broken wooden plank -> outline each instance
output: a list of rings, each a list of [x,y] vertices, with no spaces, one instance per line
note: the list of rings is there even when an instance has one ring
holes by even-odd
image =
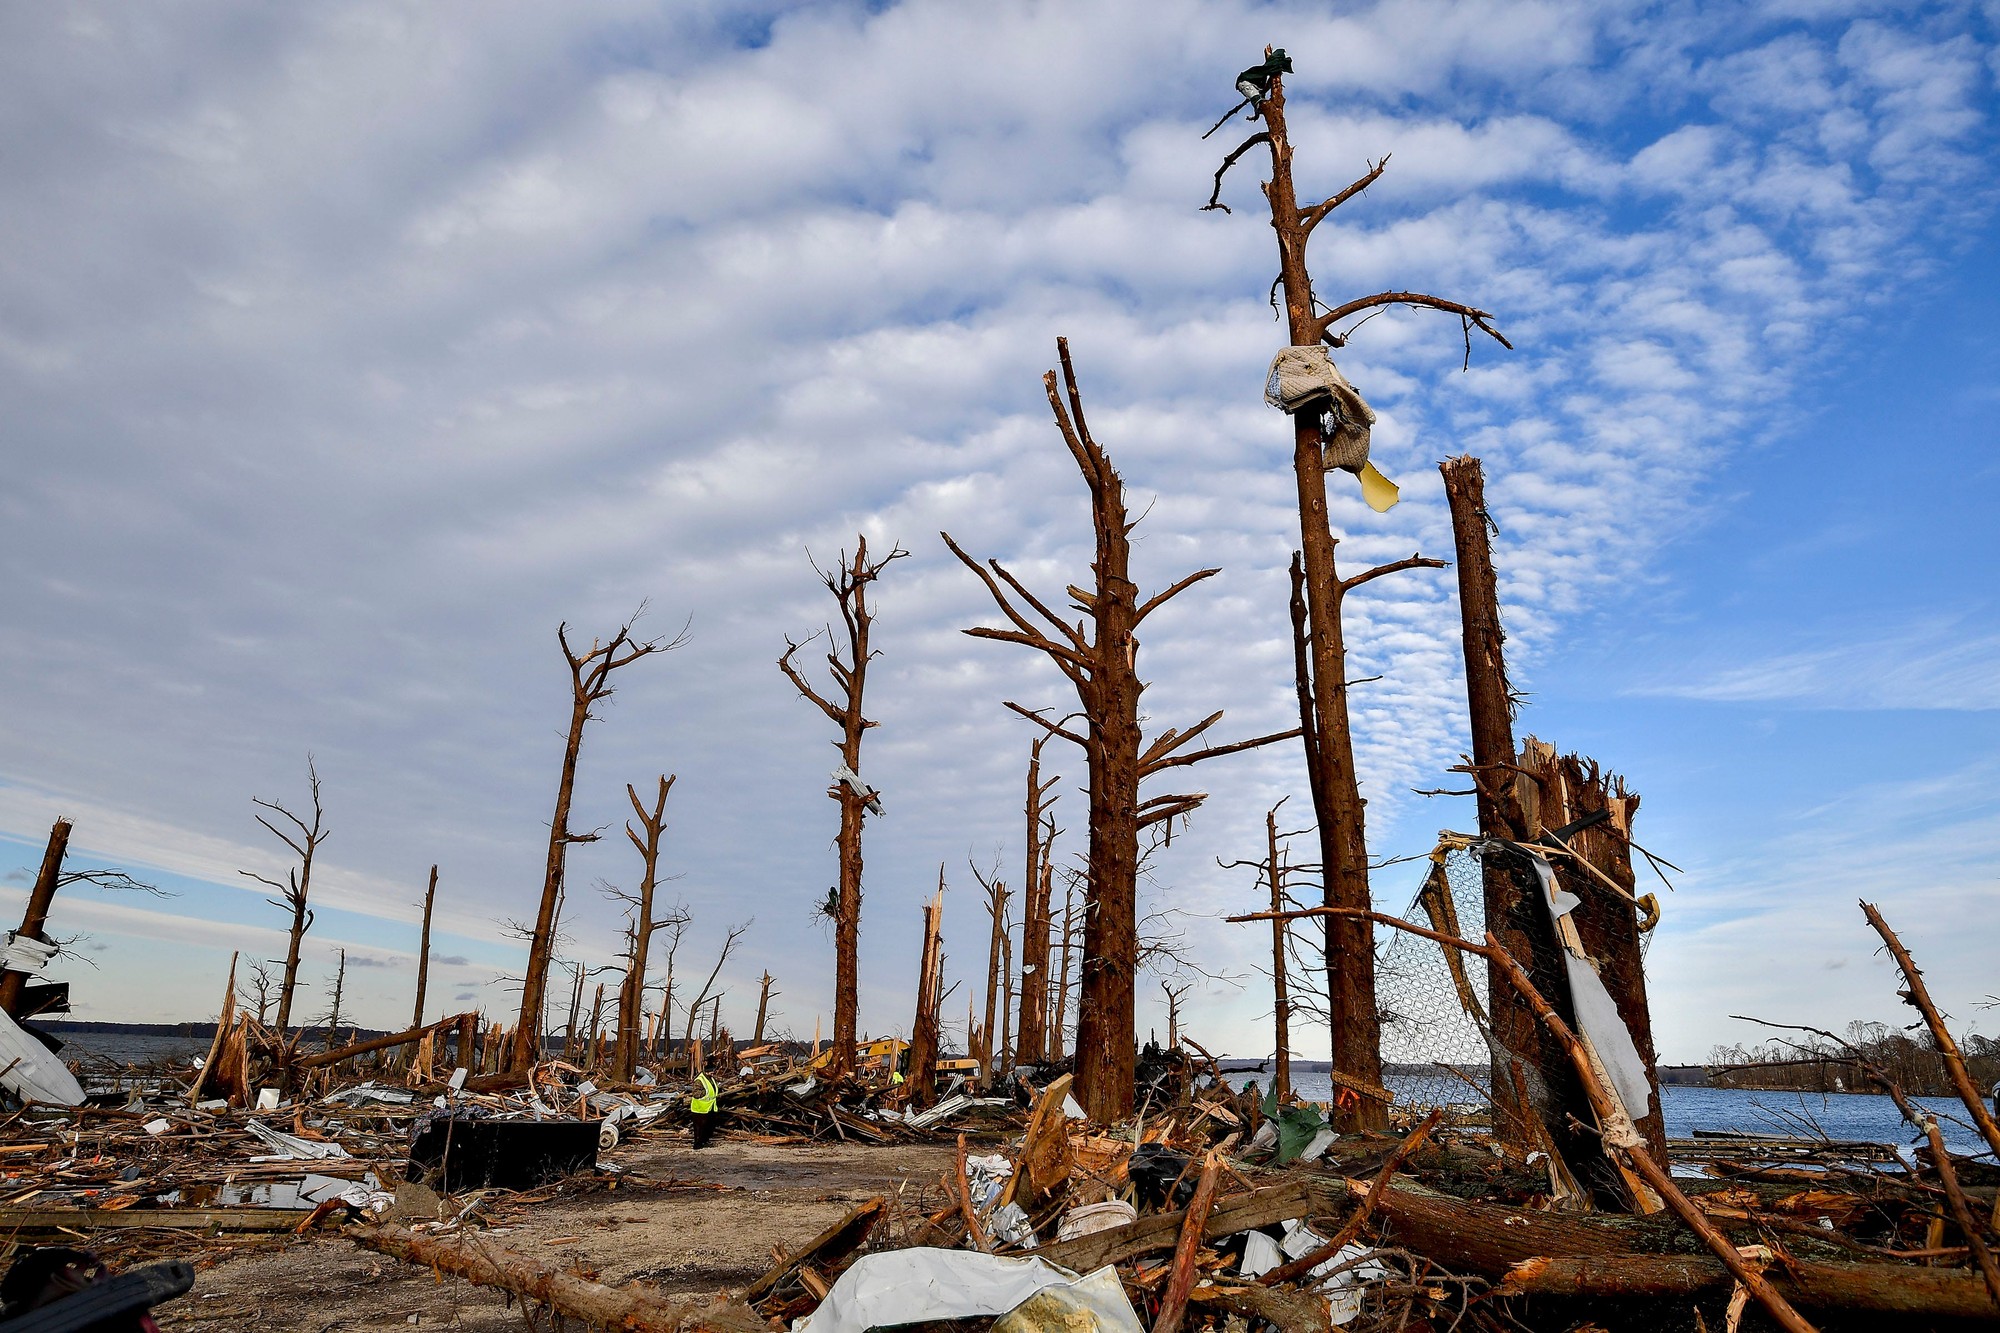
[[[837,1263],[860,1246],[887,1211],[886,1199],[878,1196],[864,1202],[803,1246],[779,1258],[768,1271],[745,1290],[745,1301],[756,1302],[773,1293],[790,1277],[808,1265],[826,1267]]]
[[[115,1229],[154,1228],[240,1232],[290,1231],[311,1214],[312,1210],[252,1207],[144,1209],[82,1208],[11,1208],[0,1208],[0,1233],[19,1231],[99,1231]]]

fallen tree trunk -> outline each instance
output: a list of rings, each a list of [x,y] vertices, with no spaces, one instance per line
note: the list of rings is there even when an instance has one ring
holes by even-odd
[[[1885,1264],[1822,1264],[1794,1261],[1791,1265],[1773,1265],[1764,1275],[1789,1301],[1799,1307],[1849,1312],[2000,1321],[2000,1306],[1995,1305],[1980,1277],[1968,1271]],[[1500,1290],[1503,1294],[1641,1298],[1679,1297],[1727,1287],[1732,1277],[1722,1263],[1709,1256],[1627,1255],[1528,1259],[1507,1272]]]
[[[433,1023],[362,1041],[298,1060],[293,1065],[293,1069],[304,1070],[334,1064],[353,1057],[417,1042],[428,1034],[456,1026],[465,1015],[455,1015]]]
[[[1676,1255],[1657,1252],[1681,1232],[1657,1219],[1533,1212],[1461,1200],[1405,1186],[1380,1190],[1376,1208],[1396,1243],[1413,1252],[1433,1256],[1453,1271],[1498,1279],[1507,1294],[1620,1298],[1690,1295],[1708,1289],[1726,1289],[1733,1277],[1721,1261],[1709,1255]],[[1763,1275],[1792,1304],[1813,1309],[2000,1320],[2000,1314],[1979,1276],[1969,1272],[1882,1263],[1831,1264],[1797,1261],[1768,1268]],[[1332,1181],[1320,1185],[1317,1212],[1350,1192]]]
[[[1176,1248],[1186,1217],[1185,1210],[1155,1214],[1116,1228],[1044,1246],[1034,1252],[1036,1256],[1076,1272],[1086,1272],[1142,1255]],[[1303,1216],[1315,1210],[1314,1189],[1304,1179],[1218,1200],[1207,1216],[1202,1235],[1206,1241]]]
[[[555,1311],[591,1325],[640,1333],[748,1333],[768,1326],[751,1308],[728,1296],[670,1296],[639,1284],[613,1288],[551,1267],[540,1260],[464,1234],[446,1240],[416,1235],[399,1225],[351,1226],[342,1233],[363,1247],[415,1264],[538,1301]]]

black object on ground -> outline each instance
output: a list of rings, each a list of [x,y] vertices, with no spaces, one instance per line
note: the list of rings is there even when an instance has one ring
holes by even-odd
[[[475,1188],[528,1189],[595,1166],[602,1120],[505,1120],[456,1114],[435,1114],[420,1120],[410,1146],[406,1178],[446,1193]]]
[[[176,1261],[152,1265],[113,1276],[88,1252],[54,1248],[28,1250],[16,1260],[0,1287],[6,1317],[0,1320],[0,1333],[121,1333],[155,1328],[145,1313],[154,1307],[186,1293],[194,1285],[195,1273],[191,1265]]]
[[[1143,1143],[1135,1150],[1128,1163],[1128,1175],[1134,1186],[1141,1211],[1184,1208],[1191,1201],[1195,1192],[1199,1171],[1190,1171],[1191,1160],[1188,1154],[1168,1149],[1154,1143]],[[1171,1192],[1172,1202],[1167,1201]]]

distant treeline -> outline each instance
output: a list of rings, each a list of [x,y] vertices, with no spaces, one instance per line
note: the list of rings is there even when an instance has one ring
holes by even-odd
[[[1820,1092],[1865,1092],[1875,1090],[1854,1066],[1855,1056],[1880,1069],[1907,1093],[1920,1096],[1949,1096],[1955,1093],[1944,1060],[1927,1030],[1904,1031],[1879,1022],[1849,1022],[1843,1034],[1846,1046],[1809,1033],[1751,1046],[1738,1045],[1712,1047],[1708,1064],[1709,1081],[1713,1086],[1765,1090]],[[1985,1092],[2000,1080],[2000,1037],[1965,1036],[1959,1044],[1975,1086]]]

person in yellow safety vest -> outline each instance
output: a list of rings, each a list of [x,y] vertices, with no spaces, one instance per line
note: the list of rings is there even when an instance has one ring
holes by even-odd
[[[905,1076],[899,1071],[892,1071],[892,1084],[897,1085],[902,1085],[905,1081]]]
[[[719,1092],[715,1084],[705,1073],[695,1075],[700,1088],[700,1096],[690,1096],[689,1107],[691,1115],[692,1147],[699,1150],[707,1146],[721,1118],[719,1107]]]

